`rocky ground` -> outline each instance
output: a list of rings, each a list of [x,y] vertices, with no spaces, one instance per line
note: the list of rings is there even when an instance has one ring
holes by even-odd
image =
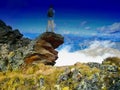
[[[23,37],[23,35],[18,31],[20,30],[12,30],[12,27],[7,25],[1,20],[0,21],[0,90],[120,90],[120,58],[115,57],[111,57],[106,59],[102,62],[102,64],[92,62],[90,63],[79,63],[79,62],[74,65],[68,66],[62,66],[60,67],[54,66],[55,62],[58,57],[58,53],[55,49],[64,42],[64,38],[60,35],[55,33],[50,32],[46,32],[42,34],[35,40],[31,40]]]
[[[23,65],[20,69],[14,70],[8,70],[4,72],[0,72],[0,90],[120,90],[120,59],[118,58],[107,58],[102,64],[96,63],[85,63],[87,64],[79,63],[74,64],[76,65],[69,66],[57,67],[55,66],[45,65],[41,63],[35,64],[31,64],[24,66]],[[114,62],[115,61],[117,62]]]

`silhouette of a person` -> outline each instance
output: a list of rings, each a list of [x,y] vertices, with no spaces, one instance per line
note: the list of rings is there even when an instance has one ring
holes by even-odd
[[[53,9],[53,5],[50,5],[50,6],[47,13],[48,21],[48,23],[46,31],[47,33],[50,29],[53,33],[54,31],[54,18],[55,10]]]

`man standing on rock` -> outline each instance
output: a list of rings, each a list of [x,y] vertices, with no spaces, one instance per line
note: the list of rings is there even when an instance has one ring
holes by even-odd
[[[55,10],[54,10],[52,5],[50,5],[50,7],[47,13],[48,19],[48,23],[46,31],[47,33],[49,30],[50,28],[53,33],[54,31],[54,19],[53,19],[55,12]]]

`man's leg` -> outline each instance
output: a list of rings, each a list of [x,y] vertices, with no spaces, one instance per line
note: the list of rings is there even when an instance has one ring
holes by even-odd
[[[46,27],[46,32],[48,32],[50,28],[51,24],[50,20],[48,20],[47,29]]]
[[[51,20],[51,31],[54,32],[54,20]]]

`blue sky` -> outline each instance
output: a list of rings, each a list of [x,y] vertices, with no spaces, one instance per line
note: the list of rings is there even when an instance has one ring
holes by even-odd
[[[114,31],[120,31],[119,25],[120,25],[120,1],[118,0],[1,0],[0,3],[0,19],[1,19],[7,23],[7,24],[12,26],[15,30],[16,28],[18,29],[23,33],[41,33],[45,31],[46,30],[47,22],[47,16],[46,14],[50,4],[53,4],[56,13],[55,14],[55,32],[60,33],[67,34],[86,35],[97,35],[99,30],[106,33],[106,29],[109,31],[108,29],[114,29]],[[103,34],[105,33],[101,33],[99,34]],[[102,28],[103,26],[104,28],[104,29]],[[106,34],[111,34],[109,33],[108,33]]]

